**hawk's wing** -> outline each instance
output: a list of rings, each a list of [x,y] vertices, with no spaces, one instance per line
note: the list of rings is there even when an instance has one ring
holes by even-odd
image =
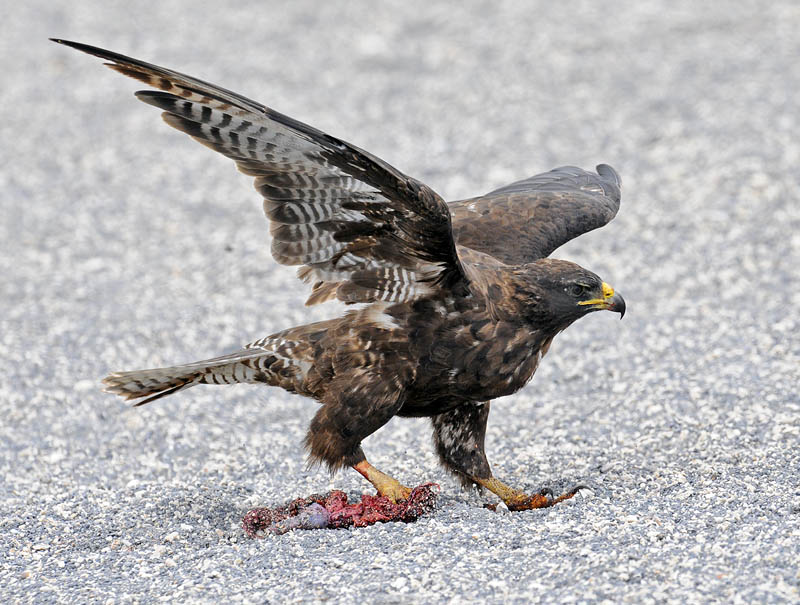
[[[377,301],[402,302],[432,294],[439,288],[465,288],[468,283],[456,251],[448,206],[434,191],[367,152],[237,94],[188,76],[102,49],[74,42],[53,40],[110,61],[107,66],[161,90],[136,92],[138,99],[164,110],[164,121],[235,161],[240,171],[255,178],[255,186],[264,198],[264,210],[271,221],[272,255],[282,265],[303,265],[298,274],[315,285],[307,305],[335,298],[348,303]]]
[[[524,264],[546,257],[564,243],[584,233],[605,225],[616,215],[620,202],[620,178],[611,166],[603,164],[597,166],[597,173],[588,172],[576,167],[566,166],[505,186],[481,197],[449,203],[457,244],[492,256],[507,264]]]

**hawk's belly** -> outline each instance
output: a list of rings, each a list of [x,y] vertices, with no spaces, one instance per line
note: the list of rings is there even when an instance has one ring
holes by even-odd
[[[405,416],[432,416],[448,411],[465,403],[487,401],[514,393],[528,382],[538,366],[540,355],[539,348],[528,347],[511,349],[493,358],[491,354],[493,347],[485,344],[486,351],[478,351],[475,358],[465,355],[456,357],[450,367],[442,366],[428,359],[418,366],[416,381],[407,391],[404,404],[398,415]]]

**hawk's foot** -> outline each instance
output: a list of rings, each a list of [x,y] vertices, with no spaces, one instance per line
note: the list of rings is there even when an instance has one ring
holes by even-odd
[[[373,466],[365,459],[352,467],[368,480],[377,490],[379,495],[388,499],[393,503],[408,500],[412,492],[411,489],[403,485],[393,478],[382,472]]]
[[[587,486],[579,485],[556,497],[553,496],[553,492],[548,488],[543,489],[537,494],[529,496],[522,494],[522,498],[515,498],[511,501],[505,502],[510,511],[516,511],[527,510],[550,507],[558,503],[571,498],[582,489],[586,489]]]
[[[582,489],[588,489],[585,485],[578,485],[555,498],[550,488],[544,488],[537,494],[529,495],[508,486],[492,476],[487,479],[476,479],[477,483],[499,496],[507,506],[510,511],[516,511],[536,509],[549,507],[571,498]]]

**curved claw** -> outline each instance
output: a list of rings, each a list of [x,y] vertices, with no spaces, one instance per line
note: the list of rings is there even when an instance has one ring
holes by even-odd
[[[571,498],[577,494],[580,490],[585,489],[590,489],[588,486],[580,484],[572,488],[553,500],[552,505],[556,504],[563,501]]]
[[[570,494],[570,497],[575,495],[580,491],[585,489],[589,490],[593,489],[590,486],[582,484],[580,484],[575,486],[565,493]]]
[[[571,498],[581,490],[590,488],[581,484],[576,486],[555,498],[553,492],[550,488],[544,488],[534,495],[529,495],[508,486],[494,477],[474,479],[478,484],[499,496],[507,506],[510,511],[517,511],[551,507],[558,503]]]
[[[510,511],[518,511],[545,508],[553,506],[576,495],[581,489],[591,489],[587,486],[582,484],[575,486],[557,497],[553,497],[553,493],[551,489],[547,488],[543,488],[538,494],[517,499],[511,501],[506,503]]]

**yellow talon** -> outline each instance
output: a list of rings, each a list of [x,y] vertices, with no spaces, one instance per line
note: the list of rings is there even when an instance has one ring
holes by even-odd
[[[373,485],[381,496],[385,497],[394,503],[407,500],[411,494],[412,490],[391,477],[382,472],[370,464],[367,460],[363,460],[353,467]]]

